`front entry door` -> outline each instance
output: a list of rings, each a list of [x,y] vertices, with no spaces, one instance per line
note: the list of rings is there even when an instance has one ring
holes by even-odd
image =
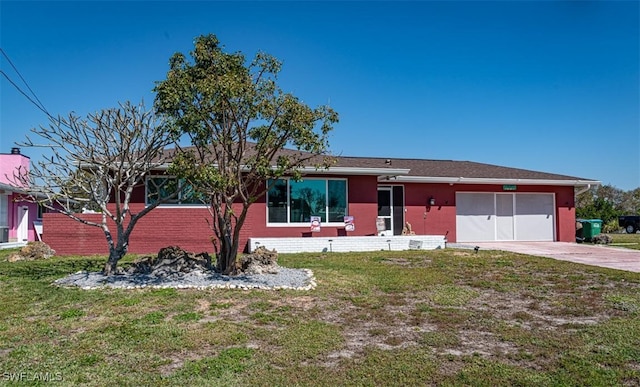
[[[16,217],[18,221],[17,226],[17,242],[28,242],[28,229],[29,211],[29,207],[25,206],[18,206],[16,209],[17,215]]]
[[[384,228],[379,226],[378,230],[378,235],[382,236],[401,235],[404,223],[404,191],[402,186],[380,186],[378,189],[378,218],[381,225],[384,224]]]

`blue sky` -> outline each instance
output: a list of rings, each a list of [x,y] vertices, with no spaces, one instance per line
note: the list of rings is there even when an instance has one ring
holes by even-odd
[[[48,111],[57,116],[73,111],[82,115],[118,105],[118,101],[144,101],[151,108],[154,83],[165,78],[169,57],[176,52],[189,53],[196,35],[215,33],[229,52],[241,51],[249,58],[262,49],[285,62],[279,78],[280,86],[313,106],[329,103],[341,115],[330,140],[332,152],[343,155],[465,160],[564,174],[598,180],[627,191],[640,187],[640,1],[526,1],[324,2],[117,2],[4,1],[0,2],[0,45]],[[8,152],[15,142],[23,141],[30,128],[47,123],[47,117],[2,77],[0,83],[0,152]],[[5,57],[0,58],[1,69],[26,91],[18,76]],[[31,159],[39,159],[42,149],[22,149]]]

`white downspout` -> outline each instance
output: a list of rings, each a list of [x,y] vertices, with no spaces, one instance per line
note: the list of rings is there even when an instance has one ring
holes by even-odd
[[[587,191],[591,188],[591,184],[589,183],[582,189],[576,192],[575,191],[575,196],[577,196]]]

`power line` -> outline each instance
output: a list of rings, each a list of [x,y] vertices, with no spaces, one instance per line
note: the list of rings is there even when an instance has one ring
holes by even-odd
[[[32,103],[49,117],[54,118],[48,111],[31,88],[27,82],[13,63],[4,50],[0,47],[0,51],[20,78],[24,84],[31,93],[35,99],[35,101],[14,82],[4,71],[0,70],[0,71],[5,78],[22,94]]]
[[[43,112],[48,116],[52,118],[53,118],[47,110],[42,106],[41,106],[37,103],[28,95],[12,80],[9,77],[4,71],[0,70],[0,72],[16,89],[18,91],[24,96],[39,109]]]

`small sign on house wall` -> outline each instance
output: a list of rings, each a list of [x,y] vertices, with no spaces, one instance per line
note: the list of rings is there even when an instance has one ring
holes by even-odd
[[[345,231],[355,231],[355,227],[354,218],[353,216],[344,216]]]
[[[311,222],[310,227],[310,231],[313,232],[320,232],[321,230],[321,217],[319,216],[311,216],[310,219]]]

